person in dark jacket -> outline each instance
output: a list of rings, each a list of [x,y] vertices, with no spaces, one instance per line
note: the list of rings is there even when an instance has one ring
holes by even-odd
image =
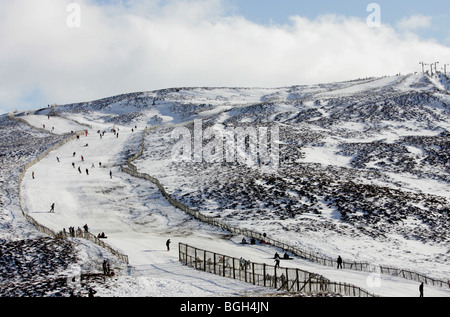
[[[422,282],[419,287],[419,289],[420,297],[424,297],[423,290],[424,286],[423,282]]]
[[[167,251],[170,251],[170,246],[171,240],[169,239],[166,241]]]
[[[342,261],[343,263],[341,256],[338,256],[337,263],[337,269],[340,269],[338,268],[342,269]]]
[[[54,211],[55,203],[52,203],[50,211],[50,213],[54,213]]]

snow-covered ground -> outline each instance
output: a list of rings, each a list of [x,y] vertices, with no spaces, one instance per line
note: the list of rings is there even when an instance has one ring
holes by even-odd
[[[119,138],[108,130],[101,139],[95,131],[106,129],[100,124],[88,129],[88,135],[65,144],[28,170],[22,185],[22,195],[25,211],[39,222],[56,231],[72,226],[76,228],[88,224],[90,231],[95,234],[103,232],[108,236],[106,242],[123,253],[129,255],[130,266],[119,269],[115,288],[97,289],[97,296],[214,296],[259,295],[275,291],[197,271],[182,265],[178,260],[178,242],[236,257],[244,256],[248,260],[260,263],[273,264],[272,256],[276,250],[268,246],[244,246],[239,244],[241,237],[227,238],[221,230],[199,222],[169,205],[152,184],[120,172],[120,165],[124,163],[123,148],[135,146],[138,150],[142,128],[131,132],[131,127],[119,126]],[[321,274],[333,281],[350,283],[382,296],[418,296],[418,283],[390,276],[357,272],[324,267],[296,258],[285,265]],[[41,116],[27,116],[29,122],[38,126],[51,123],[57,131],[67,131],[74,128],[69,120],[66,127],[63,120]],[[450,296],[450,290],[426,286],[427,296]],[[171,250],[167,251],[165,245],[166,239],[172,239]],[[51,203],[55,203],[55,213],[49,213]]]
[[[124,264],[107,251],[85,240],[73,239],[82,273],[101,272],[103,259],[108,259],[116,273],[115,278],[94,285],[98,296],[186,296],[191,297],[256,296],[278,293],[272,290],[198,271],[182,265],[178,260],[178,242],[259,263],[273,264],[273,253],[282,251],[267,245],[240,245],[241,238],[197,221],[169,204],[153,184],[120,171],[126,160],[139,151],[144,127],[152,126],[156,129],[146,133],[143,155],[134,163],[140,171],[157,177],[172,196],[209,215],[215,216],[233,225],[271,234],[298,247],[329,257],[343,256],[344,260],[367,261],[375,265],[388,265],[417,271],[444,279],[448,278],[448,211],[448,144],[449,114],[448,80],[418,75],[406,75],[329,84],[278,88],[181,88],[117,96],[96,101],[20,113],[21,118],[40,130],[33,135],[35,146],[20,140],[17,153],[6,151],[6,158],[17,161],[17,167],[23,166],[22,157],[32,157],[61,139],[58,135],[87,130],[79,139],[68,142],[27,170],[21,186],[23,207],[37,221],[55,231],[87,225],[93,234],[104,232],[109,237],[104,241],[129,257],[129,265]],[[280,125],[282,165],[275,175],[255,169],[223,165],[175,164],[170,155],[174,142],[170,133],[175,126],[192,127],[193,119],[203,119],[204,126],[213,124],[258,126],[275,122]],[[418,296],[418,282],[381,274],[334,269],[297,258],[282,264],[320,274],[332,281],[350,283],[381,296]],[[2,194],[2,239],[11,240],[18,233],[32,239],[40,235],[33,233],[19,215],[18,200],[14,188],[19,171],[14,170],[9,176],[5,165],[0,176],[7,186]],[[450,289],[425,285],[425,296],[449,297]],[[6,148],[18,140],[13,138],[2,145]],[[164,243],[171,238],[171,250],[167,251]],[[55,213],[49,213],[51,203],[55,203]],[[46,116],[55,110],[60,116]],[[30,129],[21,126],[24,134]]]

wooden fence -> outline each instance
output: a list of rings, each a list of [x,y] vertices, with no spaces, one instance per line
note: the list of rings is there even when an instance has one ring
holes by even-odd
[[[160,191],[170,204],[201,221],[220,228],[231,233],[248,237],[264,242],[284,250],[296,256],[326,266],[333,267],[337,267],[337,259],[327,258],[299,248],[278,240],[272,238],[264,234],[252,230],[234,227],[214,217],[206,216],[199,211],[190,208],[172,197],[166,190],[159,180],[145,173],[140,173],[132,162],[142,155],[144,147],[145,134],[152,129],[146,129],[143,134],[141,142],[141,146],[139,152],[129,159],[126,166],[122,168],[122,171],[136,177],[148,180],[157,186]],[[342,261],[342,268],[345,269],[355,270],[373,273],[378,272],[421,282],[434,286],[450,288],[450,280],[444,280],[432,278],[416,272],[392,267],[375,265],[366,262],[350,261]]]
[[[269,287],[276,289],[279,291],[298,292],[311,294],[332,293],[345,296],[366,297],[374,297],[374,295],[359,287],[344,283],[336,283],[329,280],[320,275],[302,270],[297,268],[287,268],[271,265],[256,263],[240,259],[193,247],[179,242],[179,261],[188,266],[199,270],[221,276],[238,280],[258,286]]]

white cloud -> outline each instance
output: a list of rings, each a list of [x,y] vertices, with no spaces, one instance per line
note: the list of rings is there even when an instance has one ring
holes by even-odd
[[[66,26],[68,0],[7,0],[0,2],[0,73],[0,106],[3,113],[14,108],[47,106],[32,104],[23,100],[32,92],[37,92],[50,103],[65,103],[91,100],[122,93],[180,86],[263,86],[268,87],[325,82],[416,71],[419,61],[444,59],[450,56],[450,48],[436,43],[422,41],[416,37],[403,37],[390,27],[368,28],[365,20],[331,15],[312,20],[293,16],[289,24],[264,26],[253,23],[241,17],[227,15],[228,8],[219,0],[168,1],[164,6],[159,5],[160,1],[127,1],[125,5],[96,6],[87,0],[77,0],[81,7],[81,28],[73,29]]]
[[[420,29],[426,29],[431,27],[432,23],[432,17],[428,16],[418,15],[414,15],[407,18],[404,18],[397,23],[397,25],[401,30],[414,31]]]

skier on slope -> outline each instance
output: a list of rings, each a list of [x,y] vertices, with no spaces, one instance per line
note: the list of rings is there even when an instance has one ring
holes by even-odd
[[[341,256],[338,256],[337,263],[337,269],[340,269],[338,268],[342,269],[342,260]]]
[[[275,260],[275,267],[280,267],[280,260],[281,259],[277,258]]]

